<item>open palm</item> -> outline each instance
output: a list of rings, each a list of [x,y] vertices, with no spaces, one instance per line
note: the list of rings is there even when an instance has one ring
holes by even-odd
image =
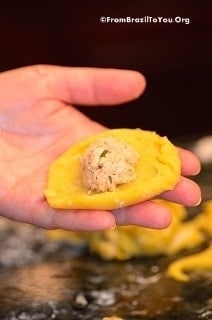
[[[33,224],[46,228],[62,228],[70,230],[98,230],[111,228],[118,224],[134,224],[143,226],[159,228],[164,227],[170,223],[170,216],[166,209],[151,201],[144,202],[127,208],[115,210],[113,212],[94,210],[58,210],[49,207],[43,194],[49,165],[72,144],[104,129],[101,125],[90,120],[71,105],[107,105],[118,104],[138,97],[144,89],[145,81],[142,75],[133,71],[116,70],[108,69],[74,68],[41,65],[22,68],[0,74],[0,176],[1,180],[0,189],[0,211],[2,215],[12,219]],[[200,199],[200,192],[198,186],[188,178],[183,178],[173,191],[164,193],[163,197],[171,200],[190,205],[194,205]],[[180,150],[182,162],[182,174],[186,175],[195,174],[199,169],[199,163],[193,154],[185,150]]]

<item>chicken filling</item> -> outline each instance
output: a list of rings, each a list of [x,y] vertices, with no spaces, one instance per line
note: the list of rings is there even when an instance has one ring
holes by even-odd
[[[90,190],[98,192],[114,191],[118,185],[130,182],[136,178],[135,165],[139,158],[138,153],[129,145],[115,138],[111,137],[106,137],[98,140],[90,145],[85,151],[82,157],[82,177],[84,185]]]

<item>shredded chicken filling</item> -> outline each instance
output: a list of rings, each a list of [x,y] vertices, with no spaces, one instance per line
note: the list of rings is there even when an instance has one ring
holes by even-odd
[[[139,158],[138,153],[129,145],[115,138],[111,137],[105,137],[107,138],[102,138],[91,144],[85,151],[82,157],[82,177],[84,185],[91,190],[95,190],[97,192],[101,192],[112,191],[116,190],[117,186],[121,184],[128,183],[136,178],[135,165]]]

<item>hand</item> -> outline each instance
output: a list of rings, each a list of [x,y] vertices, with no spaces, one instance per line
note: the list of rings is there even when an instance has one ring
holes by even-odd
[[[116,210],[112,212],[95,210],[59,210],[49,207],[43,194],[44,187],[46,182],[49,165],[72,144],[104,129],[101,125],[92,121],[72,106],[75,105],[103,105],[107,106],[117,104],[137,98],[145,88],[145,81],[142,75],[134,71],[87,68],[75,68],[41,65],[21,68],[1,73],[0,78],[0,173],[0,211],[3,216],[16,220],[25,222],[49,229],[60,228],[71,230],[100,230],[112,228],[117,224],[132,224],[155,228],[162,228],[168,226],[171,220],[171,216],[167,209],[151,201],[147,201],[136,205]],[[195,205],[200,199],[200,189],[193,181],[183,177],[173,191],[165,192],[161,197],[187,205]],[[182,162],[182,172],[184,176],[197,174],[200,169],[199,161],[192,153],[186,150],[180,150],[180,155]]]

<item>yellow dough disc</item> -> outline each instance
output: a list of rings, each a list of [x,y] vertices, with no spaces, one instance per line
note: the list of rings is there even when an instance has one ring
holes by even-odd
[[[177,149],[166,137],[162,137],[154,132],[137,129],[112,129],[93,136],[73,146],[52,163],[50,167],[46,187],[44,191],[47,201],[51,207],[62,209],[92,209],[109,210],[127,206],[150,199],[167,190],[172,190],[180,178],[180,169],[181,165]],[[91,190],[83,184],[82,171],[82,157],[86,149],[92,144],[102,138],[108,137],[115,138],[133,148],[139,155],[137,162],[135,164],[135,179],[131,181],[116,186],[115,190],[102,192]]]

